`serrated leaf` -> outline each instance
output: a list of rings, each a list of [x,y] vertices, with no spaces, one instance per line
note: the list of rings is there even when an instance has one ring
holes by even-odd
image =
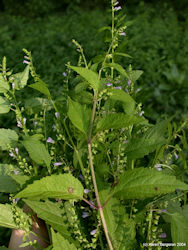
[[[72,237],[71,238],[71,234],[68,230],[69,226],[67,223],[66,219],[63,217],[62,212],[63,212],[61,208],[60,209],[61,204],[52,202],[47,200],[48,201],[42,202],[36,201],[32,201],[24,199],[24,202],[36,213],[39,218],[43,219],[46,223],[50,225],[56,230],[62,234],[63,236],[71,241]]]
[[[72,199],[82,199],[83,195],[83,187],[79,180],[74,177],[70,174],[62,174],[58,175],[53,175],[45,177],[30,184],[22,191],[18,193],[15,197],[18,198],[29,198],[39,200],[37,199],[58,198],[67,200]]]
[[[9,89],[9,85],[7,81],[5,80],[1,72],[0,75],[0,93],[6,93]]]
[[[109,63],[104,65],[106,66],[104,67],[111,67],[115,69],[122,75],[128,79],[129,79],[129,77],[126,71],[120,64],[114,63]]]
[[[97,131],[105,130],[108,129],[112,128],[113,129],[117,129],[124,128],[131,125],[146,122],[146,120],[142,117],[137,117],[133,115],[128,115],[121,113],[115,113],[113,114],[108,114],[103,117],[102,118],[97,124]]]
[[[146,155],[147,155],[155,150],[160,146],[161,146],[166,143],[166,139],[163,136],[168,126],[169,121],[167,120],[165,120],[148,129],[140,138],[132,138],[125,146],[124,144],[126,154],[129,158],[130,159],[135,159],[140,158]]]
[[[3,205],[5,204],[0,204],[0,226],[14,229],[18,228],[14,221],[13,217],[13,213],[12,210],[11,205],[7,204]]]
[[[98,90],[100,86],[100,82],[98,74],[95,72],[86,68],[79,67],[73,66],[68,66],[80,75],[87,81],[89,82],[91,86],[94,90]]]
[[[138,80],[143,73],[143,71],[141,70],[134,70],[130,73],[132,73],[131,76],[132,81],[135,82]]]
[[[49,90],[46,84],[46,83],[39,79],[38,82],[34,83],[35,84],[30,84],[29,87],[30,87],[37,90],[45,95],[49,98],[51,98],[51,95]]]
[[[135,228],[135,224],[133,220],[129,219],[129,215],[127,214],[124,206],[120,204],[119,200],[115,198],[111,198],[108,203],[107,203],[103,209],[103,211],[108,230],[114,249],[123,250],[130,250],[134,249],[136,245],[135,246],[136,241],[135,240],[136,233]],[[109,194],[110,193],[106,190],[102,190],[99,194],[102,202],[105,202]]]
[[[87,135],[87,133],[89,129],[89,123],[91,115],[91,111],[84,105],[79,104],[81,103],[75,102],[69,98],[68,99],[68,113],[67,113],[69,118],[75,127],[76,127],[85,134]]]
[[[10,108],[9,102],[4,98],[0,96],[0,114],[4,114],[9,112]]]
[[[188,236],[187,238],[188,232],[188,206],[185,206],[183,209],[174,202],[170,202],[168,206],[167,213],[168,216],[169,214],[171,226],[171,234],[173,243],[185,243],[184,247],[185,249],[185,246],[188,246]],[[177,245],[173,248],[174,250],[179,249],[180,246],[177,246]]]
[[[19,141],[18,140],[18,136],[17,133],[13,130],[9,129],[5,129],[4,128],[0,129],[0,146],[1,150],[7,150],[8,148],[7,149],[7,144],[8,144],[13,146],[15,142]]]
[[[25,147],[28,152],[31,159],[40,165],[46,164],[45,165],[50,168],[51,158],[45,146],[39,139],[32,136],[28,136],[26,137],[25,137],[24,141],[22,141],[23,146]]]
[[[176,177],[165,174],[154,169],[140,168],[136,168],[138,169],[128,170],[120,177],[118,184],[115,188],[114,191],[114,195],[121,198],[126,199],[143,199],[173,192],[177,189],[184,190],[188,190],[188,185],[176,179]]]
[[[29,76],[29,65],[27,65],[23,72],[17,73],[11,76],[14,78],[15,88],[16,89],[18,90],[24,88],[26,86]]]
[[[64,249],[69,250],[77,250],[76,246],[72,243],[71,243],[67,240],[61,235],[59,233],[55,233],[53,230],[53,229],[51,230],[52,234],[53,249],[56,250],[60,250]]]

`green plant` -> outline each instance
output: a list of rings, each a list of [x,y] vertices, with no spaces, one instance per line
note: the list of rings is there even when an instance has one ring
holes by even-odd
[[[118,50],[125,35],[126,26],[125,17],[118,12],[121,8],[116,1],[112,0],[112,26],[102,28],[109,31],[111,37],[107,52],[100,55],[88,62],[82,47],[77,41],[73,40],[79,54],[78,66],[73,66],[67,63],[67,68],[64,74],[63,94],[58,98],[54,100],[46,84],[36,72],[31,53],[25,49],[24,63],[27,65],[23,72],[14,74],[6,65],[6,57],[2,60],[0,79],[0,114],[9,114],[9,110],[15,114],[17,125],[10,129],[0,128],[0,147],[4,154],[8,153],[10,157],[0,165],[0,192],[9,194],[10,200],[9,204],[0,204],[0,225],[8,228],[23,229],[27,237],[31,232],[31,217],[21,209],[25,203],[48,225],[51,238],[49,249],[59,247],[63,249],[137,249],[144,248],[145,242],[150,250],[153,243],[158,244],[158,249],[162,249],[160,245],[165,237],[173,242],[181,242],[187,245],[187,192],[188,188],[187,179],[188,170],[186,160],[187,141],[184,129],[188,121],[182,121],[178,126],[169,119],[162,120],[154,125],[145,118],[141,103],[136,102],[137,95],[136,82],[142,74],[142,70],[133,70],[131,65],[126,69],[116,62],[118,57],[131,57]],[[19,92],[26,88],[30,73],[32,77],[32,83],[28,86],[34,91],[38,91],[44,97],[34,97],[21,103],[17,100]],[[37,242],[25,241],[22,246],[32,245],[37,248]],[[180,228],[186,228],[181,234],[177,233]]]

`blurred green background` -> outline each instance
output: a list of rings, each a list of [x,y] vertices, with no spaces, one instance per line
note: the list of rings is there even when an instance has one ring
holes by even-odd
[[[65,69],[65,65],[68,61],[74,66],[77,62],[78,56],[75,47],[72,43],[72,39],[76,39],[83,47],[88,61],[93,57],[104,52],[106,48],[105,39],[107,34],[98,32],[101,27],[109,25],[111,21],[110,8],[110,1],[106,0],[36,0],[0,0],[0,58],[7,57],[7,61],[8,67],[13,69],[15,73],[24,70],[22,49],[25,48],[32,52],[34,62],[37,72],[48,85],[55,100],[60,95],[63,89],[63,78],[62,73]],[[130,21],[131,25],[127,27],[126,36],[123,38],[121,47],[122,51],[131,55],[132,59],[122,59],[121,63],[123,67],[128,68],[129,64],[132,64],[133,69],[142,69],[144,73],[138,82],[137,87],[141,89],[136,100],[143,103],[145,114],[151,121],[156,121],[160,117],[166,115],[170,116],[175,114],[176,120],[182,120],[187,116],[188,100],[188,0],[170,0],[166,1],[154,0],[143,1],[135,0],[127,0],[125,1],[119,1],[126,16],[126,22]],[[7,245],[10,231],[0,228],[0,245]],[[8,127],[11,122],[11,115],[7,117],[1,116],[0,123],[0,127]],[[24,91],[21,95],[30,97],[32,90]],[[5,194],[1,194],[0,200],[4,201],[9,197],[1,197]]]
[[[52,0],[1,0],[0,5],[0,58],[7,56],[8,66],[16,72],[23,70],[23,55],[22,48],[25,48],[32,52],[37,71],[48,85],[54,96],[61,93],[63,81],[62,73],[65,69],[65,64],[69,61],[74,65],[77,61],[78,56],[75,47],[72,43],[73,38],[77,40],[84,48],[87,59],[89,60],[96,55],[105,51],[106,47],[104,41],[105,37],[105,33],[98,33],[99,28],[110,24],[110,1],[88,0],[60,0],[56,1]],[[133,23],[127,29],[127,34],[123,41],[122,51],[131,55],[133,59],[124,59],[121,62],[126,69],[131,62],[133,69],[141,69],[145,72],[140,79],[138,85],[141,90],[138,96],[138,101],[144,103],[145,114],[152,120],[156,120],[160,114],[176,115],[177,118],[181,117],[186,114],[188,105],[188,94],[187,96],[188,85],[188,5],[187,0],[162,1],[156,0],[148,1],[129,0],[125,1],[119,1],[126,16],[126,21],[130,21]]]

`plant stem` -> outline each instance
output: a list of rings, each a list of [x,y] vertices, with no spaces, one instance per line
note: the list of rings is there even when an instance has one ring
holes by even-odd
[[[113,0],[111,0],[112,12],[112,31],[111,29],[112,35],[112,42],[114,43],[114,7]],[[114,45],[113,47],[114,44],[112,44],[112,63],[114,63],[113,55],[114,53]],[[113,73],[114,69],[112,66],[111,71],[111,77],[113,80]]]
[[[102,208],[99,196],[98,188],[97,185],[96,180],[93,163],[93,160],[91,148],[91,141],[93,125],[96,110],[97,98],[98,94],[97,90],[94,94],[94,100],[92,114],[90,123],[90,127],[88,139],[88,145],[89,159],[90,167],[92,178],[94,188],[95,192],[95,194],[97,202],[98,208],[100,215],[104,230],[107,242],[110,249],[111,250],[113,250],[113,248],[109,235],[105,219],[104,217],[103,208]]]

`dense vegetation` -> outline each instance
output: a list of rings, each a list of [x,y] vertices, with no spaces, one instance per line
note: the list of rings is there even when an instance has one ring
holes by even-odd
[[[186,126],[183,122],[187,119],[188,99],[187,93],[188,89],[188,29],[187,31],[188,20],[184,0],[178,6],[176,1],[161,3],[157,1],[133,1],[125,5],[123,11],[126,16],[125,20],[127,25],[126,34],[120,38],[120,45],[116,50],[131,55],[131,57],[118,57],[114,60],[120,64],[130,73],[130,63],[134,70],[143,70],[143,74],[135,83],[133,97],[139,105],[138,111],[143,112],[140,106],[142,102],[145,117],[154,123],[166,117],[173,117],[176,122],[172,126],[168,124],[168,139],[171,138],[174,148],[171,153],[168,148],[164,155],[157,156],[160,163],[173,165],[177,177],[187,182],[187,168],[186,161],[187,155],[186,132]],[[110,25],[111,19],[109,14],[108,1],[86,1],[84,5],[80,0],[70,1],[56,2],[49,0],[45,1],[20,1],[16,3],[12,0],[0,2],[1,13],[0,18],[0,58],[6,55],[8,68],[13,69],[14,74],[23,70],[23,55],[22,48],[26,48],[32,52],[33,62],[41,79],[45,81],[61,113],[67,112],[66,107],[62,107],[67,89],[65,75],[66,69],[65,65],[68,61],[72,65],[76,65],[79,54],[72,39],[76,40],[83,46],[87,61],[94,63],[101,59],[95,55],[103,55],[107,48],[111,34],[108,29],[101,31],[101,27]],[[28,116],[33,114],[28,99],[35,96],[44,96],[28,88],[19,90],[18,97],[21,104],[25,105]],[[73,88],[80,79],[70,80],[68,95],[75,101],[86,104],[91,105],[89,96],[82,100],[77,98],[74,93],[81,93]],[[14,115],[10,114],[1,114],[0,127],[15,128],[16,122]],[[141,160],[140,155],[135,158],[135,168],[141,165],[147,166],[151,164],[154,154],[144,157],[141,152]],[[6,245],[10,232],[0,228],[0,245]],[[51,135],[51,127],[54,114],[50,111],[46,116],[46,131]],[[6,152],[0,152],[1,163],[12,163]],[[131,205],[131,213],[136,213],[136,209],[142,209],[146,204],[136,203]],[[8,201],[8,195],[1,192],[0,200],[2,204]],[[146,129],[141,126],[136,128],[133,132],[133,137]],[[74,135],[74,141],[80,137],[70,124],[70,129]],[[156,129],[164,131],[165,124],[161,123]],[[42,124],[43,114],[38,114],[38,122]],[[67,154],[67,161],[71,164],[72,153]],[[80,125],[75,124],[68,113],[69,119],[78,130]],[[35,77],[29,79],[27,84],[33,84]],[[123,88],[126,89],[125,79],[121,78]],[[168,230],[163,219],[161,228]],[[80,148],[86,161],[85,148]],[[127,167],[131,166],[130,160],[132,156],[128,158]],[[184,195],[184,201],[180,200],[186,207],[186,199]],[[164,203],[160,203],[156,209],[160,209]],[[116,107],[116,111],[122,112],[121,108]],[[34,132],[43,133],[39,130],[34,128]],[[44,172],[40,171],[40,176],[45,176]],[[145,235],[139,232],[138,238]],[[32,125],[28,125],[29,129],[33,131]],[[96,150],[101,153],[100,145]],[[79,176],[80,172],[76,171],[75,176]],[[78,139],[79,147],[83,143]],[[155,140],[159,135],[155,132]],[[98,170],[98,174],[106,174]],[[175,159],[178,153],[180,159]],[[54,149],[50,147],[50,154]],[[173,203],[169,209],[173,210]],[[172,240],[169,234],[167,239]],[[112,149],[113,155],[117,153]],[[182,173],[178,170],[177,166],[181,169]],[[149,132],[150,126],[146,126]],[[148,217],[150,212],[146,212]],[[155,157],[155,163],[158,163]],[[101,161],[100,158],[95,160]]]

